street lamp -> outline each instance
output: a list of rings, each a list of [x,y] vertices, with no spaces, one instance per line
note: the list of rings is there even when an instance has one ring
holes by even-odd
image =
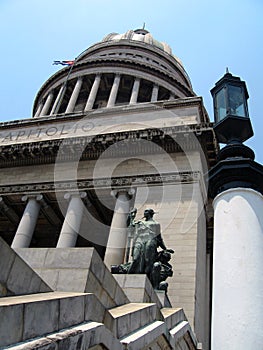
[[[247,104],[247,100],[249,97],[245,82],[238,77],[234,76],[227,71],[227,72],[215,85],[211,92],[213,98],[214,108],[214,115],[215,119],[214,128],[218,141],[225,144],[241,143],[253,136],[253,132],[249,116]]]

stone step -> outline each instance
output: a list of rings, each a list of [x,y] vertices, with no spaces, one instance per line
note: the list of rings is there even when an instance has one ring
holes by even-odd
[[[71,327],[58,331],[60,332],[51,333],[45,336],[8,347],[9,350],[24,350],[33,349],[44,350],[65,349],[69,350],[74,349],[90,349],[103,350],[107,349],[114,350],[123,350],[123,346],[121,345],[120,341],[113,337],[109,330],[101,323],[93,322],[87,322]]]
[[[198,343],[196,338],[187,320],[179,322],[174,328],[173,327],[170,331],[171,336],[175,344],[179,344],[183,349],[183,344],[187,344],[187,348],[192,349],[202,349],[202,344]]]
[[[178,324],[183,321],[185,321],[187,320],[183,310],[182,308],[162,308],[161,310],[162,316],[163,314],[164,321],[168,329],[169,330],[170,330],[176,326]]]
[[[48,292],[52,292],[52,288],[50,288],[24,260],[0,237],[0,297],[38,293]]]
[[[145,274],[114,274],[113,276],[124,291],[128,298],[130,302],[137,303],[156,303],[159,308],[162,308],[163,306],[155,291],[152,286],[151,282]]]
[[[170,341],[171,343],[178,344],[184,349],[185,345],[190,346],[191,343],[191,349],[199,349],[196,337],[193,332],[187,319],[182,308],[161,308],[161,312],[163,316],[165,324],[171,336]]]
[[[157,318],[157,308],[156,304],[152,303],[129,303],[106,311],[104,323],[107,328],[112,332],[115,337],[121,338],[156,320]]]
[[[87,321],[103,322],[105,312],[105,308],[99,303],[94,294],[86,293],[52,292],[43,293],[19,296],[0,298],[0,347],[13,344],[50,333]]]
[[[174,349],[174,341],[171,345],[169,333],[167,336],[167,330],[164,322],[160,321],[155,321],[149,324],[134,332],[121,339],[120,340],[123,345],[123,349],[131,350],[146,349],[157,349],[161,350],[168,349]]]
[[[94,248],[17,248],[16,251],[37,273],[53,290],[67,292],[94,293],[102,304],[107,308],[112,308],[129,302],[127,297]]]

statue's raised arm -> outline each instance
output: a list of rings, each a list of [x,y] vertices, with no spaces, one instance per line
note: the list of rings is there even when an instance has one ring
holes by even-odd
[[[127,246],[125,258],[125,263],[128,263],[130,257],[130,253],[132,242],[134,238],[135,234],[135,219],[137,212],[137,208],[133,208],[129,213],[127,217]]]

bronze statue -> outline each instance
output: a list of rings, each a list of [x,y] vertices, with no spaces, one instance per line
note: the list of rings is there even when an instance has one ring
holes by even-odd
[[[175,251],[166,248],[161,235],[160,224],[152,218],[155,213],[153,209],[145,209],[143,220],[136,221],[135,218],[138,210],[134,207],[128,215],[127,222],[128,238],[126,256],[126,263],[124,264],[112,266],[112,273],[144,274],[147,275],[155,289],[160,289],[167,290],[168,283],[163,281],[173,274],[172,267],[168,262],[171,258],[171,254]],[[132,250],[131,254],[132,258],[132,262],[129,262],[130,249],[131,241],[133,240]],[[159,247],[163,249],[162,251],[158,252]]]
[[[173,275],[172,266],[169,262],[171,259],[171,253],[174,253],[174,251],[170,249],[166,249],[158,253],[157,261],[153,264],[153,266],[150,279],[155,290],[156,289],[163,290],[167,291],[168,285],[168,283],[164,281]]]
[[[153,265],[156,260],[157,256],[157,249],[159,246],[166,251],[166,247],[161,236],[160,227],[159,223],[153,219],[154,211],[153,209],[146,209],[144,212],[144,216],[145,220],[140,220],[135,223],[135,233],[132,251],[133,260],[128,273],[145,273],[149,275],[151,271]]]

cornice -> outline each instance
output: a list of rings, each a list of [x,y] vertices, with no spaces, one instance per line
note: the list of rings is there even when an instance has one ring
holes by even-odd
[[[196,125],[186,125],[170,127],[159,129],[148,129],[128,131],[115,133],[101,134],[94,136],[85,136],[68,138],[63,140],[59,139],[27,143],[15,144],[0,147],[0,167],[4,168],[9,167],[23,166],[53,163],[57,161],[68,161],[75,160],[76,156],[80,160],[86,160],[97,159],[107,148],[115,143],[123,141],[122,148],[110,148],[109,157],[129,156],[139,154],[145,154],[156,151],[155,145],[160,146],[166,153],[178,152],[187,151],[199,149],[197,143],[201,144],[205,154],[208,140],[212,145],[207,159],[208,161],[216,159],[216,144],[213,144],[214,140],[213,128],[211,123],[203,123]],[[137,141],[145,140],[153,142],[142,143]],[[192,134],[196,137],[187,137]]]

